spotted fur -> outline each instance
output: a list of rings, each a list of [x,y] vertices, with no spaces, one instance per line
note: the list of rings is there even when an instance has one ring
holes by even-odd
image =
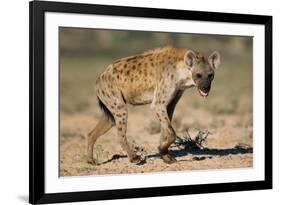
[[[153,111],[161,124],[161,131],[160,144],[158,148],[164,161],[168,163],[174,163],[176,159],[168,153],[168,148],[175,140],[176,134],[171,124],[172,117],[175,107],[183,92],[187,88],[197,86],[202,93],[209,92],[207,89],[213,79],[207,79],[206,76],[213,75],[215,69],[219,63],[219,55],[216,51],[208,59],[201,53],[182,48],[167,47],[153,49],[138,55],[122,58],[110,64],[98,78],[96,82],[96,92],[100,106],[104,112],[104,116],[101,121],[92,132],[88,135],[88,162],[94,162],[93,155],[93,146],[97,138],[103,134],[116,124],[118,137],[123,148],[127,153],[131,162],[138,161],[139,159],[127,142],[126,134],[127,124],[127,104],[138,105],[150,104]],[[200,80],[198,72],[202,77]]]

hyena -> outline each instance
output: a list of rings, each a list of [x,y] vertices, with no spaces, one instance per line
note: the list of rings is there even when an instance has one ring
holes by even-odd
[[[94,129],[88,134],[87,155],[87,159],[89,163],[96,164],[93,154],[93,148],[97,139],[104,134],[115,125],[117,128],[117,135],[122,147],[129,157],[130,162],[136,163],[140,162],[140,156],[135,153],[133,148],[129,144],[126,137],[128,110],[127,112],[127,104],[138,105],[150,104],[161,125],[160,143],[158,147],[161,157],[165,163],[172,163],[176,162],[176,158],[169,153],[168,148],[176,140],[176,133],[171,123],[175,107],[186,88],[197,87],[200,95],[204,97],[208,96],[215,73],[220,63],[220,54],[215,50],[207,59],[202,53],[182,48],[176,48],[168,46],[141,53],[142,54],[120,59],[109,65],[96,81],[96,93],[100,106],[103,111],[103,115]]]

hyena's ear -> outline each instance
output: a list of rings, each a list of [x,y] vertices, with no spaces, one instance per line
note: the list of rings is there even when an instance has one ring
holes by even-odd
[[[209,56],[208,60],[210,65],[215,69],[217,69],[221,62],[220,60],[220,56],[219,52],[215,51]]]
[[[192,50],[190,50],[186,52],[184,56],[184,61],[186,65],[190,68],[194,65],[195,61],[196,55]]]

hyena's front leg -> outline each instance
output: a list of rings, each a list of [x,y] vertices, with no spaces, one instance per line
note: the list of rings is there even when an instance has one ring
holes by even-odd
[[[152,108],[156,114],[156,115],[160,122],[161,126],[161,130],[160,143],[158,147],[160,153],[165,163],[169,163],[170,164],[176,162],[176,160],[168,151],[168,149],[173,142],[174,142],[176,138],[176,134],[171,124],[167,110],[167,107],[170,101],[168,97],[167,99],[167,95],[162,96],[160,95],[159,94],[157,99],[155,99],[155,103]]]
[[[174,97],[170,102],[167,107],[167,111],[170,122],[172,122],[172,120],[175,108],[177,104],[183,93],[183,91],[179,90],[181,91],[177,91]]]
[[[159,120],[161,120],[161,126],[160,143],[158,149],[161,155],[164,162],[170,164],[176,162],[176,159],[169,153],[168,149],[173,142],[174,144],[174,142],[176,138],[176,134],[170,123],[168,118],[166,117],[168,116],[166,112],[165,114],[165,111],[161,111],[162,115],[161,116],[160,112],[158,113],[159,117]]]

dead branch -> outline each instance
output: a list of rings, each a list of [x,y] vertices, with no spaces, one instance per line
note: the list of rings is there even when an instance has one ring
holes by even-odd
[[[183,132],[182,136],[177,136],[175,143],[174,143],[176,147],[178,147],[182,149],[188,150],[189,149],[200,149],[204,148],[203,144],[206,143],[208,135],[211,134],[209,131],[203,131],[199,129],[196,130],[198,130],[197,134],[193,137],[192,138],[189,132],[189,128],[188,128]]]

